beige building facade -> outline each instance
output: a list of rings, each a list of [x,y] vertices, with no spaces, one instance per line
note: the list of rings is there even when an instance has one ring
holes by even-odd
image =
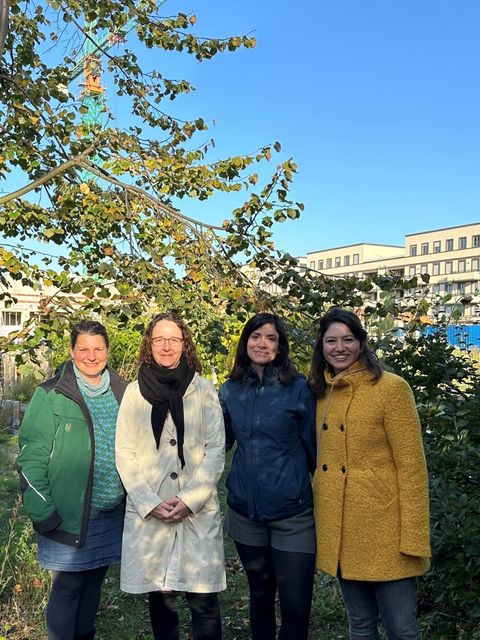
[[[307,267],[329,276],[345,276],[368,277],[384,274],[407,278],[426,274],[430,275],[430,293],[432,300],[450,293],[453,298],[444,304],[437,304],[432,307],[432,313],[444,313],[448,315],[456,308],[460,310],[463,322],[480,322],[480,222],[463,225],[409,234],[405,236],[405,244],[401,246],[363,243],[327,249],[308,253],[306,259]]]

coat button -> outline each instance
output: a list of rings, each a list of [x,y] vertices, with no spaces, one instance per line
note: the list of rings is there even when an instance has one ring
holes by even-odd
[[[176,444],[176,440],[172,438],[169,442],[169,443],[171,446],[175,446]]]
[[[344,466],[343,465],[341,469],[342,473],[346,473],[346,467]]]
[[[173,479],[174,480],[178,478],[178,474],[176,472],[172,472],[170,475],[171,479]]]
[[[328,469],[328,465],[327,464],[323,464],[322,466],[322,470],[325,471],[329,470]]]
[[[340,427],[340,431],[343,432],[345,429],[344,425],[342,424]]]
[[[325,432],[328,428],[328,425],[325,423],[322,424],[322,428]]]

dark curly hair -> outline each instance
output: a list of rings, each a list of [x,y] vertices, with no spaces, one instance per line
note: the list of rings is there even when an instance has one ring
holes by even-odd
[[[334,372],[332,368],[325,359],[323,353],[323,338],[330,326],[334,323],[341,323],[348,327],[353,335],[360,343],[360,347],[359,360],[372,372],[373,376],[372,380],[377,381],[381,376],[384,370],[374,351],[368,346],[367,339],[367,332],[363,327],[359,317],[353,312],[338,307],[334,307],[327,312],[320,320],[319,331],[314,348],[309,376],[310,387],[317,397],[323,396],[326,386],[324,373],[327,369],[332,375]]]
[[[247,343],[250,336],[254,331],[266,324],[273,324],[278,332],[279,338],[279,351],[272,364],[278,369],[278,376],[281,383],[290,385],[299,373],[296,366],[289,357],[289,345],[285,326],[281,318],[274,314],[264,312],[257,314],[248,320],[243,329],[238,344],[234,362],[229,378],[233,380],[243,380],[250,365],[250,359],[247,353]]]
[[[143,336],[140,348],[139,364],[145,364],[150,367],[154,359],[152,352],[152,332],[157,323],[163,320],[169,321],[174,323],[181,329],[183,340],[183,348],[182,357],[184,357],[189,367],[199,373],[202,373],[202,366],[198,357],[190,329],[180,317],[172,313],[160,313],[153,317],[148,326]]]

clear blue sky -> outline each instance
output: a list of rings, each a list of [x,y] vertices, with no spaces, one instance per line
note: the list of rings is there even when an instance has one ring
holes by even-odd
[[[402,244],[407,233],[480,221],[480,0],[305,0],[301,2],[262,0],[169,0],[164,12],[191,11],[197,15],[197,35],[222,36],[253,32],[257,39],[256,49],[223,55],[208,63],[186,63],[184,58],[157,57],[158,70],[191,80],[198,91],[177,106],[186,115],[201,115],[217,124],[210,131],[215,140],[217,157],[247,152],[279,139],[283,147],[279,160],[292,156],[299,166],[292,194],[306,205],[301,221],[279,225],[274,233],[277,246],[297,255],[327,247],[362,242]],[[220,222],[239,203],[234,196],[203,203],[182,203],[184,211],[211,222]]]
[[[480,0],[305,0],[298,2],[279,0],[168,0],[161,12],[168,16],[180,10],[197,15],[196,34],[223,37],[251,32],[257,39],[257,48],[220,55],[202,64],[183,55],[154,52],[144,58],[145,68],[156,68],[168,77],[189,79],[197,91],[171,104],[171,114],[187,117],[203,117],[212,125],[207,137],[215,137],[216,146],[211,159],[251,152],[277,140],[283,145],[281,154],[273,157],[272,164],[292,156],[300,168],[291,195],[306,205],[301,220],[276,226],[274,238],[277,246],[296,255],[330,247],[363,242],[403,244],[405,234],[480,221]],[[178,205],[185,213],[219,225],[246,197],[220,195],[206,202],[183,201]],[[109,104],[122,127],[129,125],[128,106],[115,97],[106,77]],[[78,95],[78,81],[69,88]],[[130,36],[127,47],[135,47]]]

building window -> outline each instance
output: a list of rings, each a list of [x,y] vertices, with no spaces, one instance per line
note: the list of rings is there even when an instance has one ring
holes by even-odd
[[[314,271],[315,267],[315,261],[310,261],[309,266],[310,264],[310,269],[313,269]]]
[[[464,295],[466,290],[466,284],[464,283],[458,283],[458,291],[460,295]]]
[[[22,315],[20,311],[2,311],[2,324],[5,326],[18,326],[22,324]]]
[[[358,254],[353,254],[353,263],[354,265],[359,264],[359,254],[357,253]]]
[[[440,273],[440,263],[433,263],[433,275],[439,275]]]
[[[422,255],[428,254],[429,250],[429,243],[422,243],[421,247],[421,251]]]
[[[318,270],[323,270],[324,266],[324,260],[318,260]]]
[[[472,247],[476,248],[480,247],[480,234],[478,234],[472,236]]]
[[[466,268],[466,261],[464,260],[459,260],[458,263],[458,272],[465,272]]]
[[[327,269],[332,267],[332,258],[328,258],[327,260],[326,258],[326,267]]]
[[[349,255],[345,255],[344,258],[344,266],[349,266],[350,264],[350,257]]]
[[[339,257],[335,257],[335,267],[340,267],[341,265],[341,258]]]
[[[417,254],[417,245],[415,244],[410,246],[410,256],[416,256]]]
[[[453,239],[447,239],[446,242],[446,251],[453,251],[454,243]]]
[[[412,277],[416,275],[416,266],[410,266],[409,269],[409,276]]]
[[[420,273],[423,274],[427,274],[428,272],[428,265],[426,264],[422,264],[420,268]]]
[[[450,261],[445,263],[445,273],[447,274],[451,274],[452,272],[452,262]]]
[[[467,248],[467,238],[465,237],[460,237],[458,240],[458,249],[463,250]]]
[[[434,253],[438,253],[441,252],[441,242],[439,241],[434,241],[433,244],[433,251]]]
[[[472,258],[471,265],[472,270],[474,271],[478,271],[479,269],[479,258]]]
[[[441,285],[437,284],[433,286],[432,290],[434,295],[439,295],[440,291],[440,286]]]
[[[448,293],[452,293],[453,291],[453,287],[452,283],[447,283],[445,286],[445,292]]]

